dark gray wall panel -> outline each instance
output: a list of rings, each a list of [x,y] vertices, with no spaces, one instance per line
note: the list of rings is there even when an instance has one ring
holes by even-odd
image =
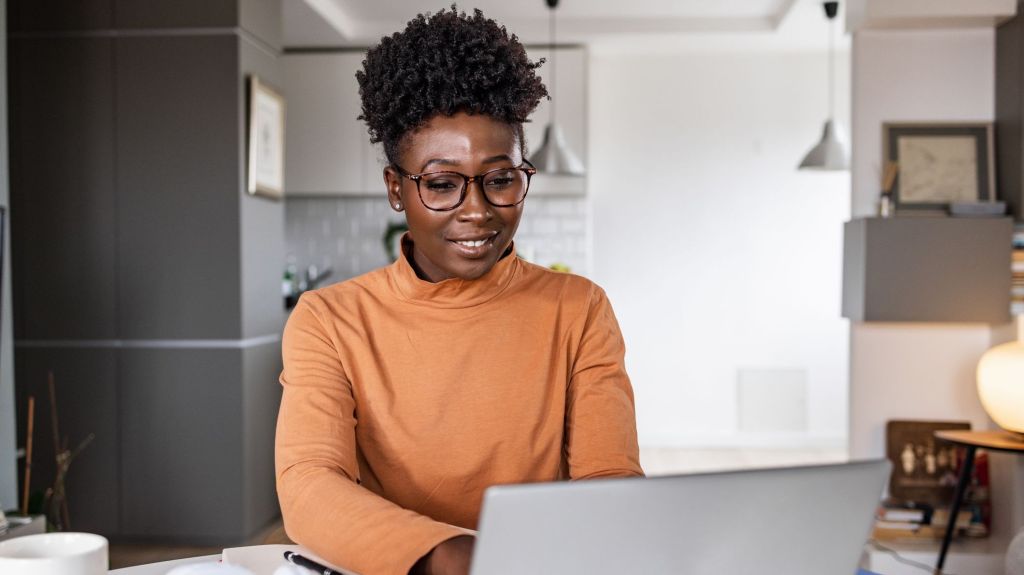
[[[1022,71],[1024,64],[1024,15],[1019,15],[997,28],[995,63],[996,70],[995,83],[995,94],[998,184],[997,189],[999,198],[1007,202],[1011,214],[1018,221],[1024,221],[1024,161],[1024,140],[1021,135],[1024,130],[1024,95],[1021,91]]]
[[[246,535],[252,535],[280,516],[276,494],[274,462],[274,442],[277,415],[282,392],[278,377],[282,369],[280,342],[246,349],[243,353],[243,400],[244,410],[243,441],[245,458],[244,471],[245,480],[244,517]]]
[[[239,273],[240,243],[238,197],[241,172],[239,165],[238,39],[234,36],[214,37],[137,37],[117,39],[117,104],[118,195],[120,222],[118,250],[121,305],[119,325],[122,338],[237,338],[240,333]]]
[[[237,0],[114,0],[116,27],[121,28],[184,28],[207,27],[237,27],[238,15]]]
[[[9,24],[12,32],[37,31],[55,31],[109,29],[113,27],[113,0],[13,0],[8,3]]]
[[[32,339],[55,338],[112,338],[116,333],[115,234],[113,64],[113,44],[109,38],[21,38],[10,41],[10,71],[12,258],[15,285],[16,337]]]
[[[54,373],[61,438],[69,439],[68,446],[76,446],[92,432],[96,437],[72,463],[66,483],[72,529],[116,536],[119,529],[119,458],[117,374],[116,350],[109,348],[18,348],[15,360],[16,369],[18,421],[23,423],[19,428],[19,445],[25,445],[25,423],[27,419],[27,397],[33,394],[36,402],[32,483],[31,490],[41,492],[53,484],[55,466],[47,372],[52,369]]]
[[[282,15],[281,0],[239,0],[239,16],[240,26],[248,32],[254,35],[274,48],[280,50],[282,41]]]
[[[284,202],[251,196],[245,190],[245,175],[239,188],[241,235],[241,289],[243,337],[256,337],[281,332],[286,318],[280,286],[285,259],[284,216]],[[243,37],[239,42],[240,52],[239,107],[245,109],[245,80],[253,73],[271,86],[278,87],[282,85],[283,65],[280,56],[273,56]],[[245,118],[241,117],[239,125],[241,168],[246,166],[246,153]]]
[[[123,476],[122,481],[122,531],[129,537],[158,537],[211,544],[241,542],[243,466],[242,438],[241,349],[124,349],[120,362]]]
[[[3,241],[0,289],[0,501],[16,501],[18,483],[16,454],[17,420],[15,416],[13,356],[13,331],[11,294],[10,239],[8,219],[4,225]],[[6,109],[7,99],[7,41],[6,0],[0,0],[0,107],[0,183],[0,205],[5,208],[9,217],[9,164],[8,129]]]

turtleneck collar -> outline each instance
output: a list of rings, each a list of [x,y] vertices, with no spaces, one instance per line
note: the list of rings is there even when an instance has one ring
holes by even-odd
[[[440,308],[464,308],[479,305],[488,301],[499,295],[509,285],[520,268],[513,242],[490,270],[479,278],[472,280],[453,278],[434,283],[419,278],[410,262],[412,258],[413,241],[407,231],[401,238],[401,255],[387,270],[392,284],[401,298],[417,303]]]

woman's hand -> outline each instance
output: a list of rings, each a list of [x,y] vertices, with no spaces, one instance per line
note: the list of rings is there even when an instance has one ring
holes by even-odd
[[[463,535],[445,541],[436,546],[432,551],[418,561],[410,571],[410,575],[468,575],[469,571],[475,542],[475,537],[468,535]]]

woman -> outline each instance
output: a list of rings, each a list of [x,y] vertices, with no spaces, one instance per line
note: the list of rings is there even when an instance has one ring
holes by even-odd
[[[547,92],[517,39],[478,11],[470,16],[453,10],[419,17],[369,51],[358,79],[371,140],[382,142],[389,165],[383,172],[392,209],[405,213],[409,228],[396,264],[304,295],[288,320],[283,342],[283,394],[276,441],[278,491],[287,534],[328,560],[363,574],[467,573],[484,489],[495,484],[642,475],[638,460],[632,388],[623,367],[624,344],[605,292],[583,277],[554,272],[516,258],[513,242],[533,170],[526,158],[522,124]]]

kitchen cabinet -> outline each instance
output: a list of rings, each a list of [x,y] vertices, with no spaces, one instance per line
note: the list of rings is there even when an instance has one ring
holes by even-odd
[[[355,72],[361,68],[365,53],[359,50],[286,54],[283,58],[285,79],[283,89],[286,100],[285,194],[300,196],[374,195],[384,191],[382,172],[385,163],[381,144],[371,145],[365,124],[356,118],[362,113]],[[587,163],[586,51],[581,47],[558,48],[557,77],[552,97],[557,99],[557,119],[571,148]],[[531,184],[531,195],[580,195],[585,193],[586,177],[556,176],[538,174]],[[529,148],[535,150],[542,144],[544,129],[550,118],[552,102],[543,99],[524,129]],[[549,48],[528,48],[531,59],[548,58],[539,71],[551,90],[550,74],[553,69]]]
[[[286,101],[285,193],[291,195],[363,195],[383,192],[379,145],[371,145],[365,124],[356,118],[362,113],[355,72],[362,67],[363,51],[341,52],[286,54],[283,58],[285,79],[283,88]]]

